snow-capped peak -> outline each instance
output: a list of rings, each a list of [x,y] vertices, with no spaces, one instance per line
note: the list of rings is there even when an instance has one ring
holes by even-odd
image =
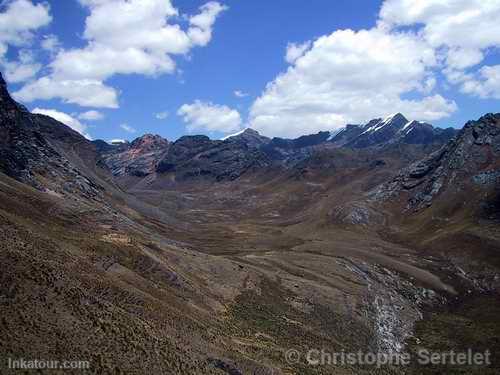
[[[374,133],[388,126],[396,125],[400,127],[401,123],[406,124],[408,123],[408,120],[400,113],[396,113],[389,116],[382,120],[380,120],[376,122],[372,125],[367,128],[362,134],[365,134]]]

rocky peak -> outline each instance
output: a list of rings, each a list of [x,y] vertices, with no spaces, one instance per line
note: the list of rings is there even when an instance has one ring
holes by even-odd
[[[146,134],[136,139],[130,144],[130,149],[139,149],[145,152],[153,151],[161,149],[166,149],[170,143],[165,139],[158,135]]]
[[[469,133],[475,139],[474,143],[477,145],[490,144],[494,146],[496,151],[500,151],[500,141],[499,137],[500,131],[500,113],[492,114],[494,113],[488,113],[476,121],[470,121],[464,126],[463,133]]]
[[[211,140],[207,137],[202,135],[196,136],[186,136],[182,137],[172,144],[169,150],[159,163],[156,171],[159,173],[173,173],[175,176],[175,180],[185,180],[197,178],[205,178],[219,180],[234,180],[250,170],[255,170],[264,167],[269,166],[270,162],[264,153],[260,151],[257,147],[249,147],[245,140],[236,138],[240,136],[255,136],[254,130],[249,132],[245,132],[225,140]]]
[[[90,143],[82,136],[64,124],[48,116],[32,114],[23,106],[19,104],[11,98],[4,80],[0,73],[0,171],[13,178],[30,185],[41,191],[54,192],[59,195],[75,194],[85,198],[100,199],[102,188],[85,175],[85,163],[90,160],[91,164],[94,160],[93,148]],[[76,163],[74,156],[78,155]],[[71,148],[71,152],[66,151]]]
[[[271,140],[267,137],[260,135],[255,129],[247,128],[237,133],[229,136],[222,139],[223,141],[234,142],[239,142],[244,143],[247,147],[252,148],[257,148],[269,143]]]
[[[443,129],[434,127],[430,124],[419,121],[409,121],[405,116],[400,113],[396,113],[383,119],[375,119],[360,127],[348,126],[343,131],[339,133],[330,140],[338,147],[345,146],[355,148],[363,148],[375,146],[382,147],[399,143],[405,144],[424,145],[443,145],[456,135],[457,131],[452,128]]]
[[[260,133],[259,132],[255,130],[250,128],[246,128],[243,132],[242,134],[256,136],[260,136]]]
[[[345,127],[335,132],[331,132],[330,138],[327,140],[332,144],[337,147],[341,147],[352,141],[363,132],[363,126],[351,124],[347,124]],[[373,121],[379,121],[378,119]]]
[[[364,132],[368,134],[379,132],[396,132],[404,127],[409,122],[405,116],[400,113],[396,113],[387,117],[384,119],[373,120],[368,123],[364,128]]]
[[[408,195],[408,208],[415,209],[420,209],[431,205],[435,198],[444,191],[448,191],[446,199],[450,199],[455,194],[473,189],[474,187],[487,189],[498,185],[500,181],[500,114],[488,114],[475,121],[469,121],[460,132],[443,147],[422,160],[418,161],[402,171],[390,182],[373,191],[373,197],[384,199],[404,193]]]
[[[93,142],[101,153],[102,159],[115,176],[122,176],[129,175],[139,177],[143,177],[153,173],[155,171],[159,161],[168,151],[170,144],[167,140],[158,135],[146,134],[129,143],[123,143],[110,145],[106,145],[103,141],[95,141]]]
[[[211,141],[209,137],[204,135],[192,135],[188,136],[183,136],[174,142],[174,145],[180,145],[205,144],[209,144]]]
[[[408,119],[402,114],[401,113],[397,113],[393,115],[392,115],[385,119],[385,121],[390,123],[393,126],[401,127],[408,123]]]
[[[363,132],[348,144],[347,146],[355,148],[363,148],[385,143],[390,141],[409,121],[400,112],[387,117],[384,119],[377,119],[369,121],[363,128]]]
[[[13,115],[12,111],[28,112],[26,108],[13,100],[10,95],[8,91],[6,82],[0,71],[0,111],[1,115],[6,116],[12,117]]]

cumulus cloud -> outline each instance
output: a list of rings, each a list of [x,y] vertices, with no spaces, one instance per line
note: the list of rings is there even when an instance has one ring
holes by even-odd
[[[31,51],[27,50],[20,50],[18,54],[18,61],[5,61],[2,63],[5,73],[6,80],[12,83],[23,82],[35,76],[40,69],[41,69],[41,65],[36,62]]]
[[[136,129],[126,123],[122,123],[121,125],[120,123],[120,128],[125,131],[132,134],[135,133],[136,133]]]
[[[93,107],[118,108],[117,91],[109,86],[104,85],[101,81],[84,79],[78,80],[58,80],[51,76],[47,76],[27,84],[18,91],[12,94],[17,101],[30,102],[39,99],[48,100],[56,98],[61,98],[66,103],[77,104],[81,106]]]
[[[54,109],[46,109],[38,107],[34,109],[33,108],[32,113],[45,115],[51,117],[56,120],[68,126],[90,140],[92,139],[87,132],[87,125],[83,124],[78,120],[70,115],[63,112],[58,111]]]
[[[481,50],[472,48],[473,49],[461,48],[452,48],[447,51],[446,63],[450,69],[457,69],[462,70],[478,64],[483,60],[484,56]]]
[[[96,121],[101,120],[105,117],[104,116],[101,112],[93,110],[91,110],[79,114],[78,117],[78,119],[90,121]]]
[[[1,4],[6,6],[4,12],[0,13],[0,64],[4,71],[6,80],[13,83],[23,82],[35,76],[42,66],[35,61],[32,54],[29,50],[25,49],[20,50],[17,60],[8,60],[5,56],[10,45],[18,47],[25,47],[31,44],[34,35],[33,31],[49,24],[52,19],[49,13],[49,6],[43,3],[35,4],[27,0],[17,0],[13,1],[8,1]]]
[[[293,64],[298,58],[302,57],[307,50],[311,47],[311,41],[308,41],[302,44],[289,43],[287,47],[285,59],[288,63]]]
[[[380,26],[390,29],[408,26],[417,26],[423,39],[445,56],[445,75],[451,84],[461,84],[461,91],[484,97],[494,96],[495,77],[496,67],[483,67],[477,66],[484,61],[486,50],[500,47],[500,30],[498,20],[500,16],[500,1],[470,0],[428,0],[419,2],[408,0],[386,0],[380,10]]]
[[[251,126],[267,135],[296,136],[303,133],[334,129],[348,122],[357,123],[398,111],[416,119],[432,121],[448,116],[457,109],[456,104],[440,95],[438,77],[443,76],[451,85],[457,85],[462,92],[482,98],[499,98],[499,66],[481,66],[491,49],[500,47],[500,29],[497,22],[500,17],[500,2],[479,0],[384,0],[375,27],[368,30],[338,30],[311,43],[289,44],[285,57],[290,66],[266,87],[264,91],[251,107],[249,121]]]
[[[107,79],[117,74],[141,74],[151,76],[174,72],[176,68],[172,55],[185,55],[195,46],[205,46],[211,39],[213,26],[217,17],[226,7],[216,2],[210,2],[201,7],[198,14],[190,18],[187,30],[183,30],[179,24],[175,23],[178,12],[169,0],[80,0],[81,4],[89,9],[90,13],[86,19],[83,36],[87,43],[84,48],[61,49],[50,64],[51,74],[31,84],[35,87],[43,86],[55,97],[84,106],[106,107],[113,108],[117,107],[117,91],[103,84]],[[80,87],[86,87],[92,81],[92,90],[99,91],[98,97],[89,103],[89,98],[83,97],[89,93],[81,89],[81,96],[77,96],[74,92],[68,93],[65,89],[61,92],[55,89],[66,83]],[[39,97],[36,90],[27,89],[29,95],[21,90],[19,97],[26,101],[37,99],[44,99],[49,95],[41,93]]]
[[[0,14],[0,45],[3,45],[5,51],[7,45],[22,46],[27,44],[33,38],[33,31],[50,23],[52,19],[49,13],[49,5],[45,3],[34,4],[30,1],[26,0],[15,0],[1,3],[6,5],[5,11]]]
[[[198,131],[229,133],[239,130],[242,124],[242,120],[239,112],[226,106],[213,104],[208,102],[203,102],[198,100],[191,104],[185,104],[179,108],[177,114],[182,117],[186,125],[188,132],[192,133]]]
[[[477,96],[481,98],[489,98],[500,99],[500,65],[493,66],[483,66],[476,75],[466,78],[461,88],[463,92]]]
[[[56,52],[61,48],[61,44],[57,36],[52,34],[44,36],[42,41],[41,42],[41,48],[52,53]]]
[[[250,111],[250,123],[253,128],[269,136],[293,137],[322,130],[333,130],[348,123],[360,123],[372,118],[399,111],[422,120],[434,120],[448,115],[456,109],[455,103],[447,100],[438,94],[427,96],[419,95],[419,99],[403,99],[404,94],[414,92],[423,94],[430,91],[435,83],[431,69],[438,64],[437,57],[433,48],[412,33],[396,32],[389,33],[382,29],[376,28],[368,30],[339,30],[318,39],[283,73],[267,86],[263,93],[253,104]]]
[[[389,27],[400,26],[423,25],[423,36],[432,46],[437,47],[445,45],[450,47],[472,49],[481,49],[500,44],[500,34],[498,30],[498,20],[500,16],[500,3],[496,1],[472,0],[427,0],[423,1],[401,0],[385,0],[380,12],[380,25]]]
[[[338,30],[311,43],[288,45],[285,58],[290,65],[288,69],[267,85],[264,91],[251,107],[249,121],[251,126],[269,136],[296,136],[303,133],[334,129],[348,122],[360,123],[374,117],[381,117],[397,111],[405,113],[408,117],[431,121],[446,117],[458,109],[455,103],[438,94],[438,77],[442,74],[450,84],[457,85],[462,92],[482,98],[499,98],[499,66],[481,66],[487,54],[492,49],[500,47],[500,2],[477,0],[385,0],[382,5],[375,28],[367,30]]]
[[[203,46],[207,45],[212,36],[212,28],[218,15],[229,8],[215,1],[211,1],[201,7],[200,8],[200,13],[190,18],[189,22],[190,26],[187,33],[191,42],[196,45]]]

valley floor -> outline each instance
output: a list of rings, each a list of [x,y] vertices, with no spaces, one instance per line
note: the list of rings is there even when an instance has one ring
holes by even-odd
[[[466,269],[458,258],[418,246],[405,231],[413,230],[407,225],[390,223],[392,214],[359,201],[354,212],[369,213],[370,221],[356,224],[343,221],[337,208],[359,194],[359,181],[336,191],[334,181],[319,178],[309,185],[301,181],[280,185],[279,179],[263,184],[250,179],[237,184],[189,185],[167,189],[128,187],[128,192],[106,197],[114,206],[99,201],[71,200],[39,192],[2,175],[0,182],[0,212],[2,273],[0,307],[2,311],[0,349],[3,364],[9,358],[37,358],[90,361],[92,367],[83,373],[276,374],[435,374],[496,373],[500,367],[498,333],[499,299],[494,284],[498,282],[498,267],[480,264],[480,271]],[[305,358],[311,349],[331,352],[415,353],[420,347],[436,350],[491,350],[494,361],[490,367],[442,368],[431,367],[313,366]],[[299,359],[286,358],[291,349],[300,354]]]

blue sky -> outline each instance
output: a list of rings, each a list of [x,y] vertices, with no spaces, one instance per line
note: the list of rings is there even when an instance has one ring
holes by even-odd
[[[315,0],[307,2],[278,0],[268,1],[226,0],[201,9],[207,2],[191,0],[145,0],[153,7],[170,7],[177,10],[176,15],[166,9],[165,24],[179,26],[190,38],[181,52],[161,51],[172,39],[150,42],[151,36],[159,34],[153,29],[133,46],[139,50],[144,49],[153,63],[132,61],[135,54],[110,59],[110,65],[119,67],[101,73],[99,64],[105,65],[102,51],[92,50],[89,58],[89,46],[95,43],[117,52],[128,48],[127,41],[142,33],[145,26],[160,20],[148,13],[124,26],[132,34],[124,35],[120,23],[125,14],[110,12],[102,3],[123,3],[127,0],[62,0],[50,1],[8,0],[0,9],[6,17],[0,19],[0,33],[5,30],[10,37],[0,37],[0,64],[12,92],[31,109],[56,116],[94,139],[132,139],[145,133],[157,133],[171,140],[186,134],[201,133],[217,138],[246,126],[252,126],[266,135],[290,136],[337,128],[348,122],[356,123],[400,111],[412,119],[425,120],[437,125],[461,127],[466,120],[476,118],[485,113],[498,111],[500,92],[499,28],[494,21],[500,14],[500,6],[484,10],[489,15],[479,14],[481,24],[472,19],[458,24],[453,16],[482,6],[480,2],[455,2],[459,8],[416,10],[402,0],[374,1]],[[84,98],[76,98],[73,92],[58,97],[56,82],[68,82],[72,86],[91,80],[99,81],[98,91],[105,86],[116,98],[88,104]],[[91,59],[93,71],[73,73],[74,62],[81,61],[81,56]],[[472,24],[485,29],[480,37],[466,40]],[[30,27],[15,19],[26,15],[29,10],[34,14]],[[47,94],[40,95],[40,79],[50,78]],[[194,26],[203,31],[202,39],[192,38],[189,33]],[[81,114],[97,110],[102,118],[97,120]],[[93,96],[97,92],[86,87],[79,95]],[[58,42],[43,49],[41,43],[49,38]],[[32,7],[18,14],[13,5]],[[88,16],[93,16],[93,28],[85,25]],[[191,18],[197,13],[204,17],[201,23]],[[71,49],[78,51],[75,55],[61,55]],[[296,56],[288,47],[296,42]],[[175,67],[167,67],[170,57],[175,63]],[[108,38],[115,31],[117,39]],[[107,17],[110,25],[101,24]],[[159,44],[160,54],[153,50]],[[161,54],[170,56],[162,61]]]

